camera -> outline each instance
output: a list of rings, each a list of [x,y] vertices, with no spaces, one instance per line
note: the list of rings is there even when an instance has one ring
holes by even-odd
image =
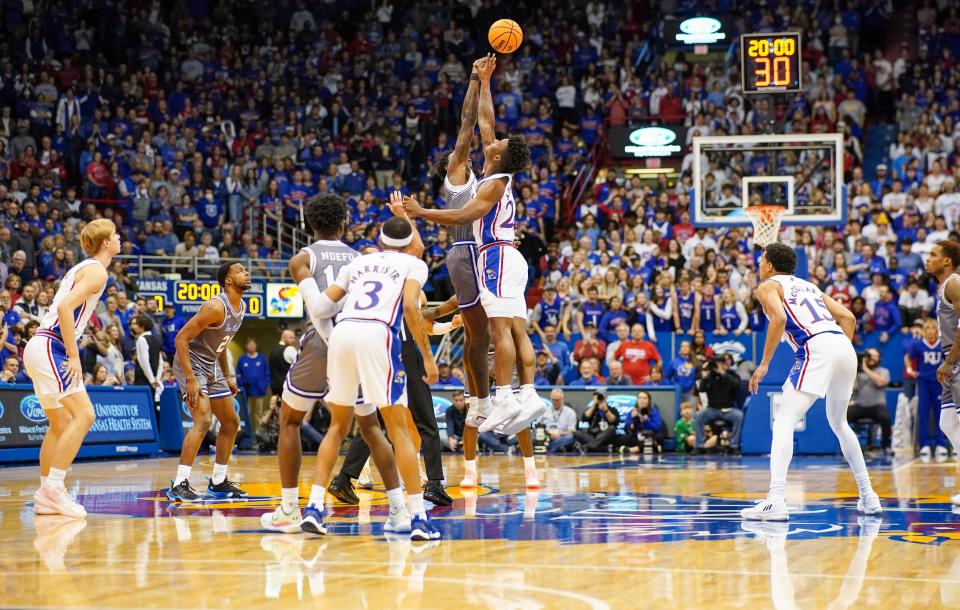
[[[644,407],[640,409],[640,414],[645,417],[649,417],[650,413],[650,408],[648,407]]]

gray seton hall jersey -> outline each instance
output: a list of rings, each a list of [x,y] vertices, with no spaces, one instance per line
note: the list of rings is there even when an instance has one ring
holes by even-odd
[[[242,300],[239,310],[234,310],[226,294],[221,293],[210,300],[218,300],[223,303],[225,310],[224,320],[220,325],[207,327],[189,342],[189,352],[191,356],[202,363],[212,365],[216,363],[218,358],[240,328],[245,314],[245,305]]]
[[[469,176],[468,180],[464,185],[458,186],[453,185],[449,180],[449,174],[444,178],[443,188],[444,198],[446,202],[446,209],[462,209],[473,198],[473,188],[476,182],[476,177],[470,168],[468,168]],[[475,243],[473,231],[473,222],[461,225],[454,225],[450,227],[453,241],[454,243],[461,242]]]
[[[360,254],[342,242],[334,240],[319,240],[302,249],[310,258],[309,268],[315,279],[321,292],[325,291],[334,282],[342,267],[349,263]]]
[[[939,286],[937,297],[937,316],[940,333],[941,346],[944,353],[948,353],[953,345],[958,325],[960,322],[960,314],[950,302],[945,297],[945,289],[948,283],[957,279],[960,275],[956,274],[952,274]]]

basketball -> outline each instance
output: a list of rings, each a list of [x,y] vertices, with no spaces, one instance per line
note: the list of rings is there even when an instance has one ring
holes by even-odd
[[[515,21],[508,19],[500,19],[492,24],[488,33],[488,39],[490,44],[497,52],[508,54],[512,53],[518,49],[522,42],[523,38],[523,32],[519,25]]]

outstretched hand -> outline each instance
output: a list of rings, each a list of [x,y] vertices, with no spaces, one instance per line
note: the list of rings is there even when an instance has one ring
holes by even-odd
[[[410,217],[417,217],[422,212],[422,208],[417,200],[408,196],[402,196],[402,207],[405,213]]]
[[[390,195],[388,205],[388,207],[394,215],[403,218],[408,218],[407,214],[405,210],[403,201],[404,197],[400,191],[393,191]]]
[[[486,56],[486,57],[479,59],[473,64],[479,77],[484,81],[489,81],[496,68],[496,58],[495,54],[491,53]]]

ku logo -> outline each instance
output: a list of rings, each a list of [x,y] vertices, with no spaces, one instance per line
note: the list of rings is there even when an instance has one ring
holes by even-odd
[[[405,372],[403,371],[397,371],[394,377],[394,383],[399,384],[404,383],[405,379]]]
[[[492,269],[488,269],[487,268],[486,273],[488,279],[495,279],[496,277],[496,272]]]

